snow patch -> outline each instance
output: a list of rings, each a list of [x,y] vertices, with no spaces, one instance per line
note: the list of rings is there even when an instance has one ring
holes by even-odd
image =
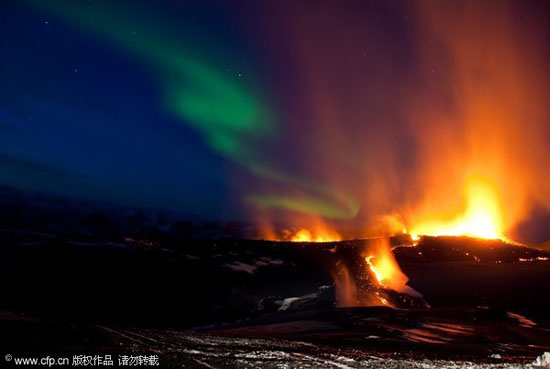
[[[239,262],[238,261],[231,264],[224,264],[224,267],[228,268],[234,271],[241,272],[245,272],[251,274],[255,274],[253,273],[257,270],[257,266],[250,264]]]
[[[537,368],[550,368],[550,352],[545,352],[534,360],[531,365],[532,365]]]

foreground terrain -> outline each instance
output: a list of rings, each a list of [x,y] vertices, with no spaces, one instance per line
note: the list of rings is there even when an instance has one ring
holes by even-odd
[[[209,241],[190,241],[170,235],[107,237],[3,229],[0,233],[0,271],[4,298],[0,304],[0,346],[2,355],[25,356],[54,355],[157,355],[162,367],[244,368],[304,368],[323,367],[346,368],[534,367],[532,362],[544,363],[543,353],[550,351],[550,298],[547,285],[550,275],[550,254],[544,249],[510,245],[502,242],[450,237],[424,238],[414,247],[407,237],[392,238],[393,252],[411,287],[422,293],[423,298],[411,301],[390,294],[395,307],[336,307],[331,265],[342,262],[350,264],[363,259],[355,256],[370,241],[362,240],[316,244],[224,239]],[[365,266],[359,263],[356,269],[361,272]]]

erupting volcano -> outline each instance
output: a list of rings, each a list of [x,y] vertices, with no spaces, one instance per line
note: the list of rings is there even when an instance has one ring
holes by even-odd
[[[422,236],[448,236],[477,238],[519,245],[545,240],[547,236],[527,235],[526,229],[548,229],[543,225],[550,209],[550,177],[546,175],[550,156],[549,59],[548,21],[530,8],[525,10],[516,2],[488,2],[460,4],[450,1],[434,2],[420,1],[410,5],[403,15],[410,39],[415,45],[414,52],[408,49],[389,51],[384,47],[395,41],[390,34],[382,41],[354,31],[363,27],[360,19],[340,24],[340,33],[346,35],[345,41],[327,54],[324,44],[335,36],[324,31],[320,24],[329,24],[342,11],[336,6],[324,5],[325,11],[305,15],[298,5],[286,5],[296,14],[292,19],[292,43],[301,53],[308,96],[302,123],[320,139],[295,143],[306,160],[298,156],[296,165],[304,176],[320,179],[313,184],[301,179],[281,180],[277,186],[266,185],[270,201],[255,202],[265,220],[284,220],[298,230],[284,237],[261,237],[265,239],[321,242],[352,239],[369,239],[410,234],[410,245],[417,245]],[[375,284],[390,286],[405,285],[398,266],[373,255],[356,255],[365,259]],[[367,38],[380,53],[351,53],[344,61],[340,54],[360,48]],[[400,52],[414,59],[404,70],[396,59]],[[340,76],[354,75],[343,84],[332,72],[336,69],[344,72]],[[312,219],[323,224],[322,232],[312,226]],[[378,70],[376,75],[364,72],[366,67]],[[367,87],[374,84],[380,88],[375,92]],[[276,192],[285,194],[275,203]],[[529,27],[518,26],[529,22]]]
[[[24,357],[72,358],[78,366],[90,352],[106,355],[94,364],[136,364],[195,368],[471,368],[476,369],[550,366],[550,0],[230,0],[133,0],[1,0],[0,5],[0,68],[3,84],[0,94],[0,278],[3,298],[0,302],[0,363],[18,366]]]

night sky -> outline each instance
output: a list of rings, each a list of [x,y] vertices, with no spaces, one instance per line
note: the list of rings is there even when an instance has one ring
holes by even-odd
[[[19,188],[135,206],[175,209],[203,219],[240,220],[290,214],[305,214],[336,221],[373,219],[378,215],[408,208],[427,195],[416,175],[425,173],[425,145],[438,147],[442,133],[449,134],[445,143],[461,141],[454,136],[471,110],[455,93],[461,52],[449,38],[434,31],[443,26],[431,12],[431,2],[397,1],[62,1],[2,1],[0,5],[0,76],[0,183]],[[493,46],[497,60],[508,60],[507,45],[518,58],[495,67],[526,83],[524,88],[515,91],[533,104],[506,116],[530,115],[537,138],[526,152],[522,143],[516,147],[538,173],[550,147],[548,107],[549,89],[548,0],[490,1],[474,8],[447,1],[442,11],[464,26],[465,46],[479,47],[478,39],[487,41],[488,60]],[[533,203],[523,212],[547,215],[550,182],[545,179],[529,198]],[[425,117],[461,117],[455,120],[444,118],[429,126]],[[508,96],[501,95],[499,110],[507,109]],[[418,132],[437,132],[428,140],[419,137]],[[507,121],[500,126],[512,133]]]
[[[217,131],[217,127],[201,127],[201,112],[191,112],[187,116],[171,105],[172,93],[186,92],[187,74],[204,73],[213,90],[218,87],[241,90],[244,96],[233,96],[233,91],[220,91],[220,101],[196,109],[212,109],[213,116],[227,105],[236,112],[228,114],[228,131],[239,118],[240,109],[255,109],[256,92],[248,88],[256,72],[254,54],[247,30],[235,25],[242,21],[236,17],[245,7],[239,9],[199,3],[187,5],[170,2],[154,5],[149,2],[133,2],[131,9],[121,2],[80,2],[72,7],[60,1],[49,5],[19,1],[2,3],[1,22],[2,103],[1,108],[1,182],[19,187],[145,206],[169,207],[202,215],[222,216],[240,204],[230,187],[232,162],[211,140],[208,130]],[[180,71],[168,58],[187,58],[198,66]],[[189,86],[189,93],[202,87]],[[199,115],[196,122],[192,118],[193,113]],[[197,105],[209,103],[198,100]],[[204,71],[199,70],[204,60]]]

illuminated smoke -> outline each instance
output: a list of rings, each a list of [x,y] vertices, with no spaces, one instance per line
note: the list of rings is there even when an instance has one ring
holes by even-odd
[[[477,2],[448,1],[381,4],[377,2],[350,2],[346,8],[339,3],[318,2],[314,12],[302,2],[285,2],[278,14],[291,14],[287,36],[291,54],[303,75],[296,97],[304,102],[300,115],[290,117],[291,137],[304,138],[304,132],[315,132],[307,141],[292,140],[307,146],[304,168],[312,176],[359,199],[361,205],[356,222],[363,227],[363,235],[392,234],[407,231],[430,234],[462,234],[492,238],[513,239],[515,227],[529,217],[534,208],[550,209],[550,128],[549,9],[534,2],[489,0]]]

